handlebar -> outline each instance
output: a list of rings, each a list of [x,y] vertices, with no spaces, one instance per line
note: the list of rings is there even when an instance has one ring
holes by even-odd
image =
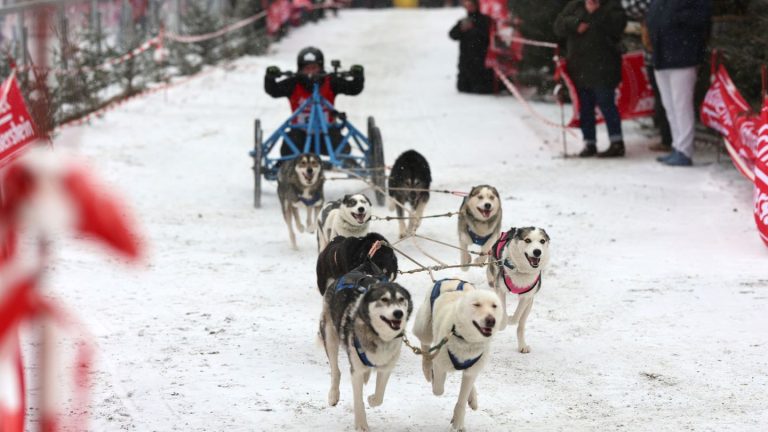
[[[323,78],[327,76],[337,76],[342,78],[353,77],[352,71],[336,71],[332,72],[320,72],[313,75],[318,77]],[[300,74],[292,71],[282,71],[274,77],[292,77]]]

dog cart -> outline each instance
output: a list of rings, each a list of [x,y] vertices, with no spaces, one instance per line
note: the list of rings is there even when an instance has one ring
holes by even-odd
[[[311,97],[305,100],[265,141],[260,120],[256,118],[254,127],[255,137],[254,147],[250,154],[253,159],[253,168],[255,180],[254,204],[257,209],[261,207],[262,176],[265,180],[276,180],[281,162],[295,158],[304,153],[314,153],[321,157],[325,170],[336,170],[350,177],[368,179],[375,187],[376,202],[381,206],[385,203],[385,193],[386,181],[382,136],[373,116],[367,118],[367,135],[362,134],[353,124],[349,122],[345,113],[337,111],[332,104],[320,94],[319,84],[315,83]],[[306,131],[306,140],[302,143],[293,142],[288,133],[293,127]],[[332,60],[334,71],[330,73],[343,77],[349,76],[349,71],[339,71],[340,63]],[[279,149],[281,140],[291,150],[287,155],[281,155]],[[338,130],[341,140],[335,144],[332,140],[332,133],[334,129]],[[283,72],[282,76],[289,76],[292,72]]]

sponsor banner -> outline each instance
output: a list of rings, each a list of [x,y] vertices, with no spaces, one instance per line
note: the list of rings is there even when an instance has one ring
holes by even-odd
[[[0,168],[6,165],[19,155],[24,148],[39,137],[27,108],[22,94],[19,88],[15,73],[12,73],[10,77],[2,83],[0,97]]]

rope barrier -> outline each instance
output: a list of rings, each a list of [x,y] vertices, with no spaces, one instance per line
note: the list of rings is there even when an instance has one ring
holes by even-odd
[[[181,35],[173,33],[168,33],[164,36],[169,40],[180,43],[195,43],[219,37],[229,32],[236,30],[267,16],[267,12],[265,10],[254,15],[227,26],[217,31],[198,35]]]
[[[578,138],[576,133],[565,126],[552,121],[546,118],[535,110],[533,108],[523,97],[515,85],[509,81],[509,80],[501,71],[498,67],[494,67],[493,69],[498,78],[520,103],[525,107],[527,111],[540,121],[549,126],[555,127],[564,130],[572,136]]]

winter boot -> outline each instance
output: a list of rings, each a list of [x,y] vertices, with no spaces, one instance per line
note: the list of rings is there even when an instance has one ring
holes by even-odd
[[[594,157],[597,153],[596,144],[594,143],[585,143],[583,150],[577,155],[581,158]]]
[[[597,157],[601,158],[605,158],[622,157],[625,155],[625,146],[622,140],[612,142],[607,150],[598,153]]]
[[[675,151],[671,157],[663,161],[664,164],[670,166],[692,166],[692,160],[686,155],[679,151]]]

